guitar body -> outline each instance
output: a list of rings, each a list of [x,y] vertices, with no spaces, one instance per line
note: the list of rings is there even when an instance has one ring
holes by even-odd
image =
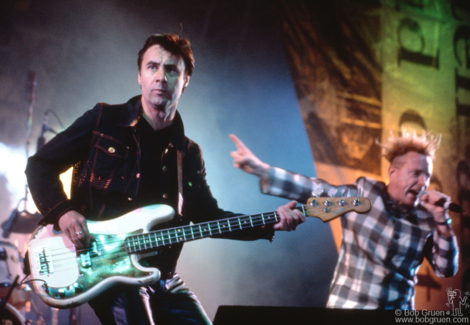
[[[153,226],[173,219],[174,212],[171,207],[164,205],[153,205],[138,209],[118,218],[107,221],[88,221],[87,225],[90,232],[96,239],[91,249],[80,252],[63,232],[53,230],[53,225],[41,226],[32,235],[29,245],[29,260],[34,289],[41,299],[48,305],[59,308],[70,308],[85,303],[110,287],[117,284],[145,285],[154,283],[160,279],[160,271],[155,268],[147,268],[140,265],[138,261],[142,256],[138,254],[128,254],[125,248],[124,241],[128,236],[148,233]]]

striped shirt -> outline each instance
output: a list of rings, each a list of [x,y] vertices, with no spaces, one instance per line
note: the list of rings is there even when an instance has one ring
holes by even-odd
[[[320,179],[307,177],[278,168],[271,168],[269,180],[259,184],[263,193],[297,200],[304,203],[312,196],[345,197],[363,196],[371,200],[372,210],[366,214],[349,213],[340,218],[343,232],[342,243],[330,290],[327,308],[386,309],[414,309],[415,286],[417,282],[417,270],[426,256],[436,275],[440,277],[452,277],[458,270],[458,248],[455,235],[445,236],[438,232],[432,215],[419,206],[408,212],[400,211],[388,197],[385,183],[368,178],[360,177],[351,185],[333,186]]]

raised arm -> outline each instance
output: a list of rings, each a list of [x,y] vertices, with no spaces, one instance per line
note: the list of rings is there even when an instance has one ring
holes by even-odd
[[[253,174],[259,177],[261,191],[265,194],[277,196],[299,201],[304,204],[311,197],[327,196],[331,197],[350,196],[357,196],[359,194],[356,185],[349,185],[335,186],[330,184],[323,180],[316,178],[312,178],[275,167],[263,162],[253,154],[249,148],[245,146],[243,142],[234,135],[229,135],[237,148],[236,151],[231,152],[234,162],[234,167],[238,168],[248,173]]]
[[[269,176],[269,171],[270,165],[263,162],[252,153],[250,149],[246,147],[244,143],[237,137],[233,134],[230,134],[229,137],[234,143],[238,150],[230,152],[234,160],[234,167],[238,168],[248,173],[253,174],[257,176],[262,180],[267,180]]]

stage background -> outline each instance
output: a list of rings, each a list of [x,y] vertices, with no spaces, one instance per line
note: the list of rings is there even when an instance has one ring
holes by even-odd
[[[201,145],[206,163],[209,184],[221,207],[237,212],[256,213],[273,210],[288,201],[260,194],[256,178],[233,168],[230,152],[234,147],[227,135],[235,132],[263,161],[310,176],[318,175],[334,183],[352,182],[359,174],[385,179],[387,165],[377,157],[378,149],[372,141],[384,139],[390,130],[397,133],[401,124],[413,122],[430,131],[443,133],[443,143],[435,167],[436,183],[456,201],[465,204],[470,187],[469,110],[469,8],[465,1],[279,1],[257,0],[225,1],[221,0],[189,1],[114,0],[106,1],[11,0],[0,2],[0,212],[0,222],[5,221],[24,196],[28,110],[31,89],[27,77],[34,71],[37,84],[31,124],[31,142],[27,155],[34,154],[44,115],[48,111],[49,125],[58,132],[100,101],[119,104],[140,93],[137,81],[137,53],[146,37],[155,32],[182,33],[192,41],[196,62],[195,72],[178,108],[184,120],[187,135]],[[178,271],[197,295],[212,319],[219,305],[244,305],[321,307],[325,305],[337,255],[334,236],[329,225],[312,218],[293,233],[277,233],[274,242],[241,242],[208,239],[186,244],[179,262]],[[445,288],[461,286],[462,274],[469,267],[467,249],[458,276],[444,282],[435,278],[427,265],[421,268],[417,308],[445,309]],[[461,227],[469,217],[453,215],[460,245],[468,243],[468,228]],[[14,234],[2,240],[14,243],[24,255],[28,235]],[[87,306],[78,309],[79,322],[91,325],[96,320]],[[59,311],[60,324],[67,322],[69,310]],[[36,301],[47,317],[52,318],[47,307]],[[28,212],[36,209],[29,198]]]

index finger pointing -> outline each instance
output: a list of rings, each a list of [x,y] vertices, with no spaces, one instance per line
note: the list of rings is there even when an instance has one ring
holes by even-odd
[[[230,139],[232,140],[238,149],[245,149],[246,147],[242,141],[237,137],[233,134],[229,134]]]

